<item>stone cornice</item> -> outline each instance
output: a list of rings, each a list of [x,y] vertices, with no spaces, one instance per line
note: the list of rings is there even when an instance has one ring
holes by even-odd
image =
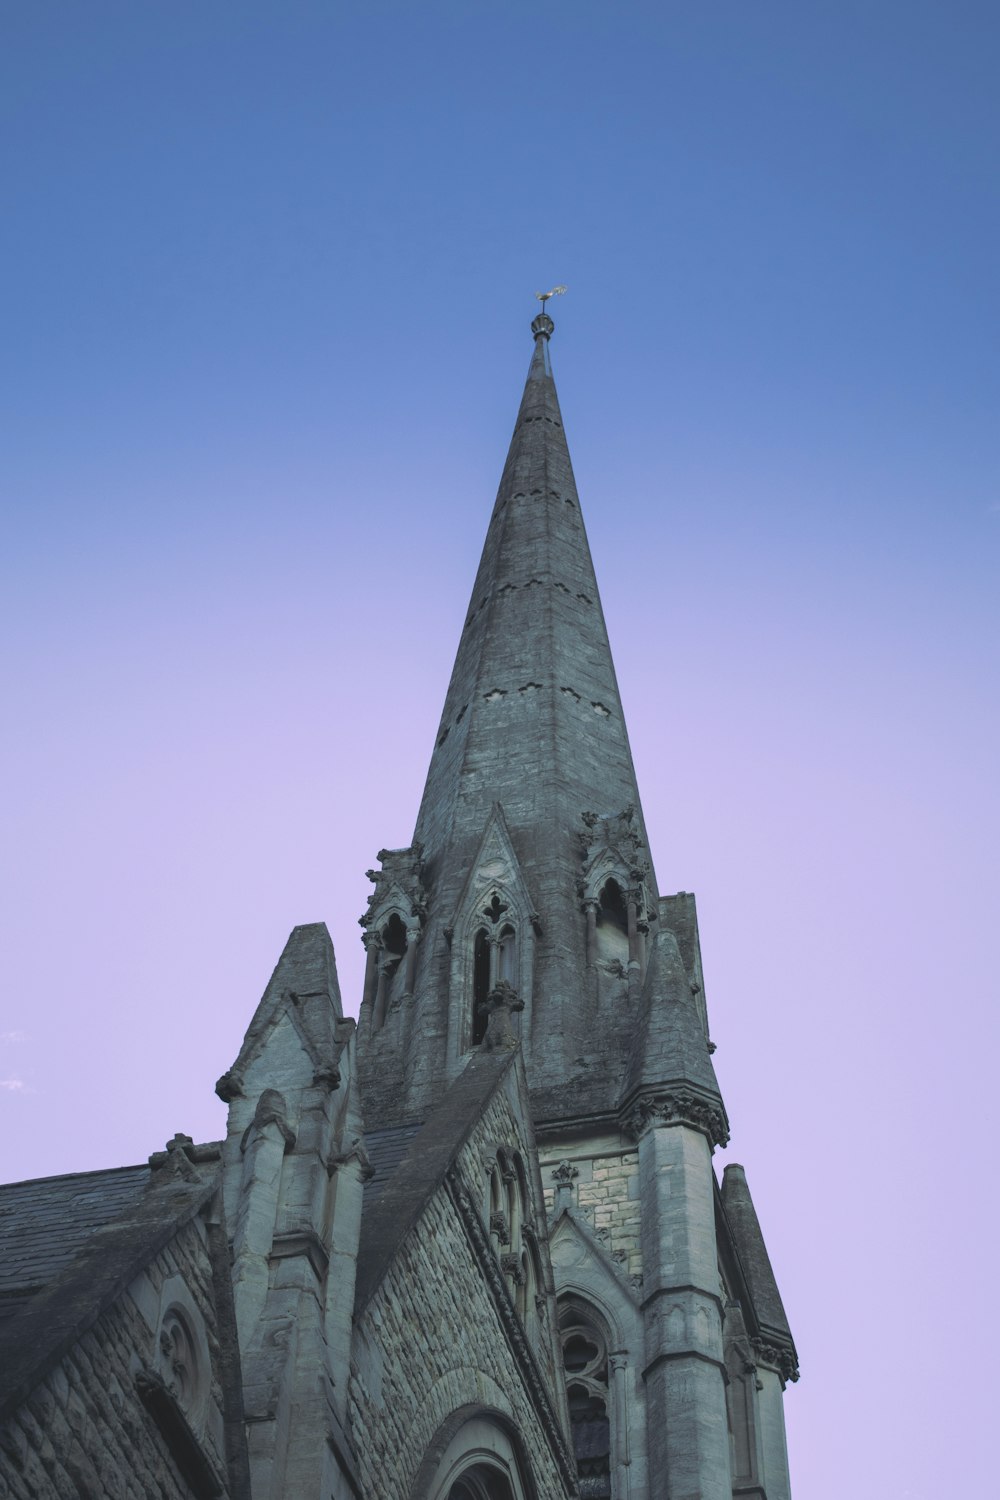
[[[536,1357],[512,1302],[501,1267],[494,1253],[481,1217],[457,1170],[453,1169],[447,1174],[446,1182],[486,1285],[490,1293],[519,1369],[557,1463],[566,1494],[574,1497],[578,1494],[575,1462],[567,1448],[557,1414]]]
[[[725,1146],[729,1139],[728,1122],[720,1100],[707,1098],[688,1087],[682,1086],[645,1091],[634,1097],[621,1109],[619,1119],[622,1130],[636,1140],[649,1129],[661,1126],[685,1126],[699,1131],[706,1136],[713,1146]]]

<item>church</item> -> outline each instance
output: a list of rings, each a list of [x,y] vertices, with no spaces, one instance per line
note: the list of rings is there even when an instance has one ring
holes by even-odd
[[[200,1143],[179,1135],[139,1165],[0,1187],[0,1500],[570,1500],[790,1500],[782,1393],[798,1374],[796,1351],[742,1166],[713,1171],[713,1150],[728,1143],[728,1120],[713,1066],[694,896],[659,893],[552,368],[553,323],[544,306],[532,324],[533,352],[409,847],[380,850],[362,926],[367,966],[358,1022],[344,1017],[332,943],[322,922],[294,928],[218,1092],[229,1108],[226,1140]]]

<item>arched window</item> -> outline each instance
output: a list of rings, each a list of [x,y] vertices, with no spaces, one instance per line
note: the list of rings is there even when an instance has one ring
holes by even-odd
[[[391,913],[382,931],[383,947],[387,956],[395,960],[396,964],[405,956],[407,945],[407,935],[405,926],[400,916],[396,913]]]
[[[482,928],[476,932],[473,950],[473,993],[472,1046],[480,1044],[486,1034],[488,1018],[486,1004],[491,986],[491,959],[489,937],[486,929]]]
[[[470,1406],[453,1413],[438,1430],[427,1451],[427,1455],[408,1493],[423,1500],[525,1500],[538,1494],[538,1486],[531,1482],[531,1471],[524,1442],[510,1418],[499,1412]]]
[[[601,890],[597,913],[597,947],[599,960],[606,963],[617,961],[627,966],[629,953],[628,930],[628,914],[625,900],[621,887],[614,878],[609,878]]]
[[[384,1024],[387,1012],[391,1004],[398,1001],[403,981],[408,939],[405,923],[397,913],[392,913],[386,921],[379,935],[380,944],[378,960],[378,974],[373,1021],[376,1030]]]
[[[575,1461],[583,1492],[596,1500],[611,1500],[610,1466],[611,1452],[609,1372],[607,1338],[597,1319],[584,1304],[574,1298],[564,1300],[560,1306],[560,1330]]]
[[[449,1489],[448,1500],[515,1500],[514,1491],[507,1476],[494,1467],[483,1464],[478,1464],[465,1472]]]

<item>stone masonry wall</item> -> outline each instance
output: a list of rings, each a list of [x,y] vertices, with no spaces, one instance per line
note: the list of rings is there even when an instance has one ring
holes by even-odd
[[[556,1187],[552,1174],[561,1161],[569,1160],[578,1175],[572,1179],[574,1207],[580,1210],[609,1254],[629,1276],[641,1275],[643,1270],[640,1231],[641,1222],[639,1188],[638,1152],[620,1142],[602,1142],[573,1147],[547,1144],[540,1157],[547,1212],[551,1215],[555,1205]]]
[[[539,1413],[528,1390],[447,1186],[437,1189],[360,1319],[356,1331],[350,1395],[351,1423],[364,1493],[385,1500],[403,1500],[438,1429],[453,1412],[470,1405],[498,1408],[512,1419],[523,1438],[540,1495],[556,1497],[566,1493]],[[504,1141],[523,1151],[506,1104],[497,1099],[461,1154],[462,1174],[477,1209],[483,1197],[482,1161],[490,1145]]]
[[[204,1321],[213,1367],[203,1447],[228,1495],[222,1432],[222,1393],[214,1371],[217,1364],[216,1328],[209,1259],[198,1222],[186,1225],[175,1238],[52,1370],[0,1432],[0,1500],[174,1500],[187,1500],[191,1493],[177,1469],[162,1436],[137,1395],[134,1377],[139,1364],[147,1368],[156,1366],[155,1335],[160,1290],[165,1279],[180,1273]]]

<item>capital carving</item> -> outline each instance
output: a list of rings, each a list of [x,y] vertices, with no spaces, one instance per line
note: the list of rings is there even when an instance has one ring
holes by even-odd
[[[579,1171],[569,1159],[564,1159],[549,1173],[553,1180],[561,1187],[571,1187],[573,1182],[579,1175]]]
[[[506,1213],[499,1211],[494,1211],[490,1216],[490,1227],[491,1233],[496,1234],[501,1244],[510,1244],[510,1228]]]
[[[621,1117],[622,1128],[636,1140],[649,1129],[663,1125],[681,1125],[696,1129],[707,1136],[712,1145],[724,1146],[729,1140],[728,1122],[721,1103],[711,1102],[688,1089],[681,1088],[674,1090],[660,1090],[641,1095],[630,1104]]]
[[[519,1255],[514,1252],[501,1255],[501,1266],[505,1275],[509,1277],[519,1286],[524,1284],[525,1276]]]
[[[772,1342],[758,1336],[751,1340],[752,1349],[758,1363],[776,1370],[784,1382],[796,1382],[799,1377],[798,1362],[793,1348],[789,1345]]]

